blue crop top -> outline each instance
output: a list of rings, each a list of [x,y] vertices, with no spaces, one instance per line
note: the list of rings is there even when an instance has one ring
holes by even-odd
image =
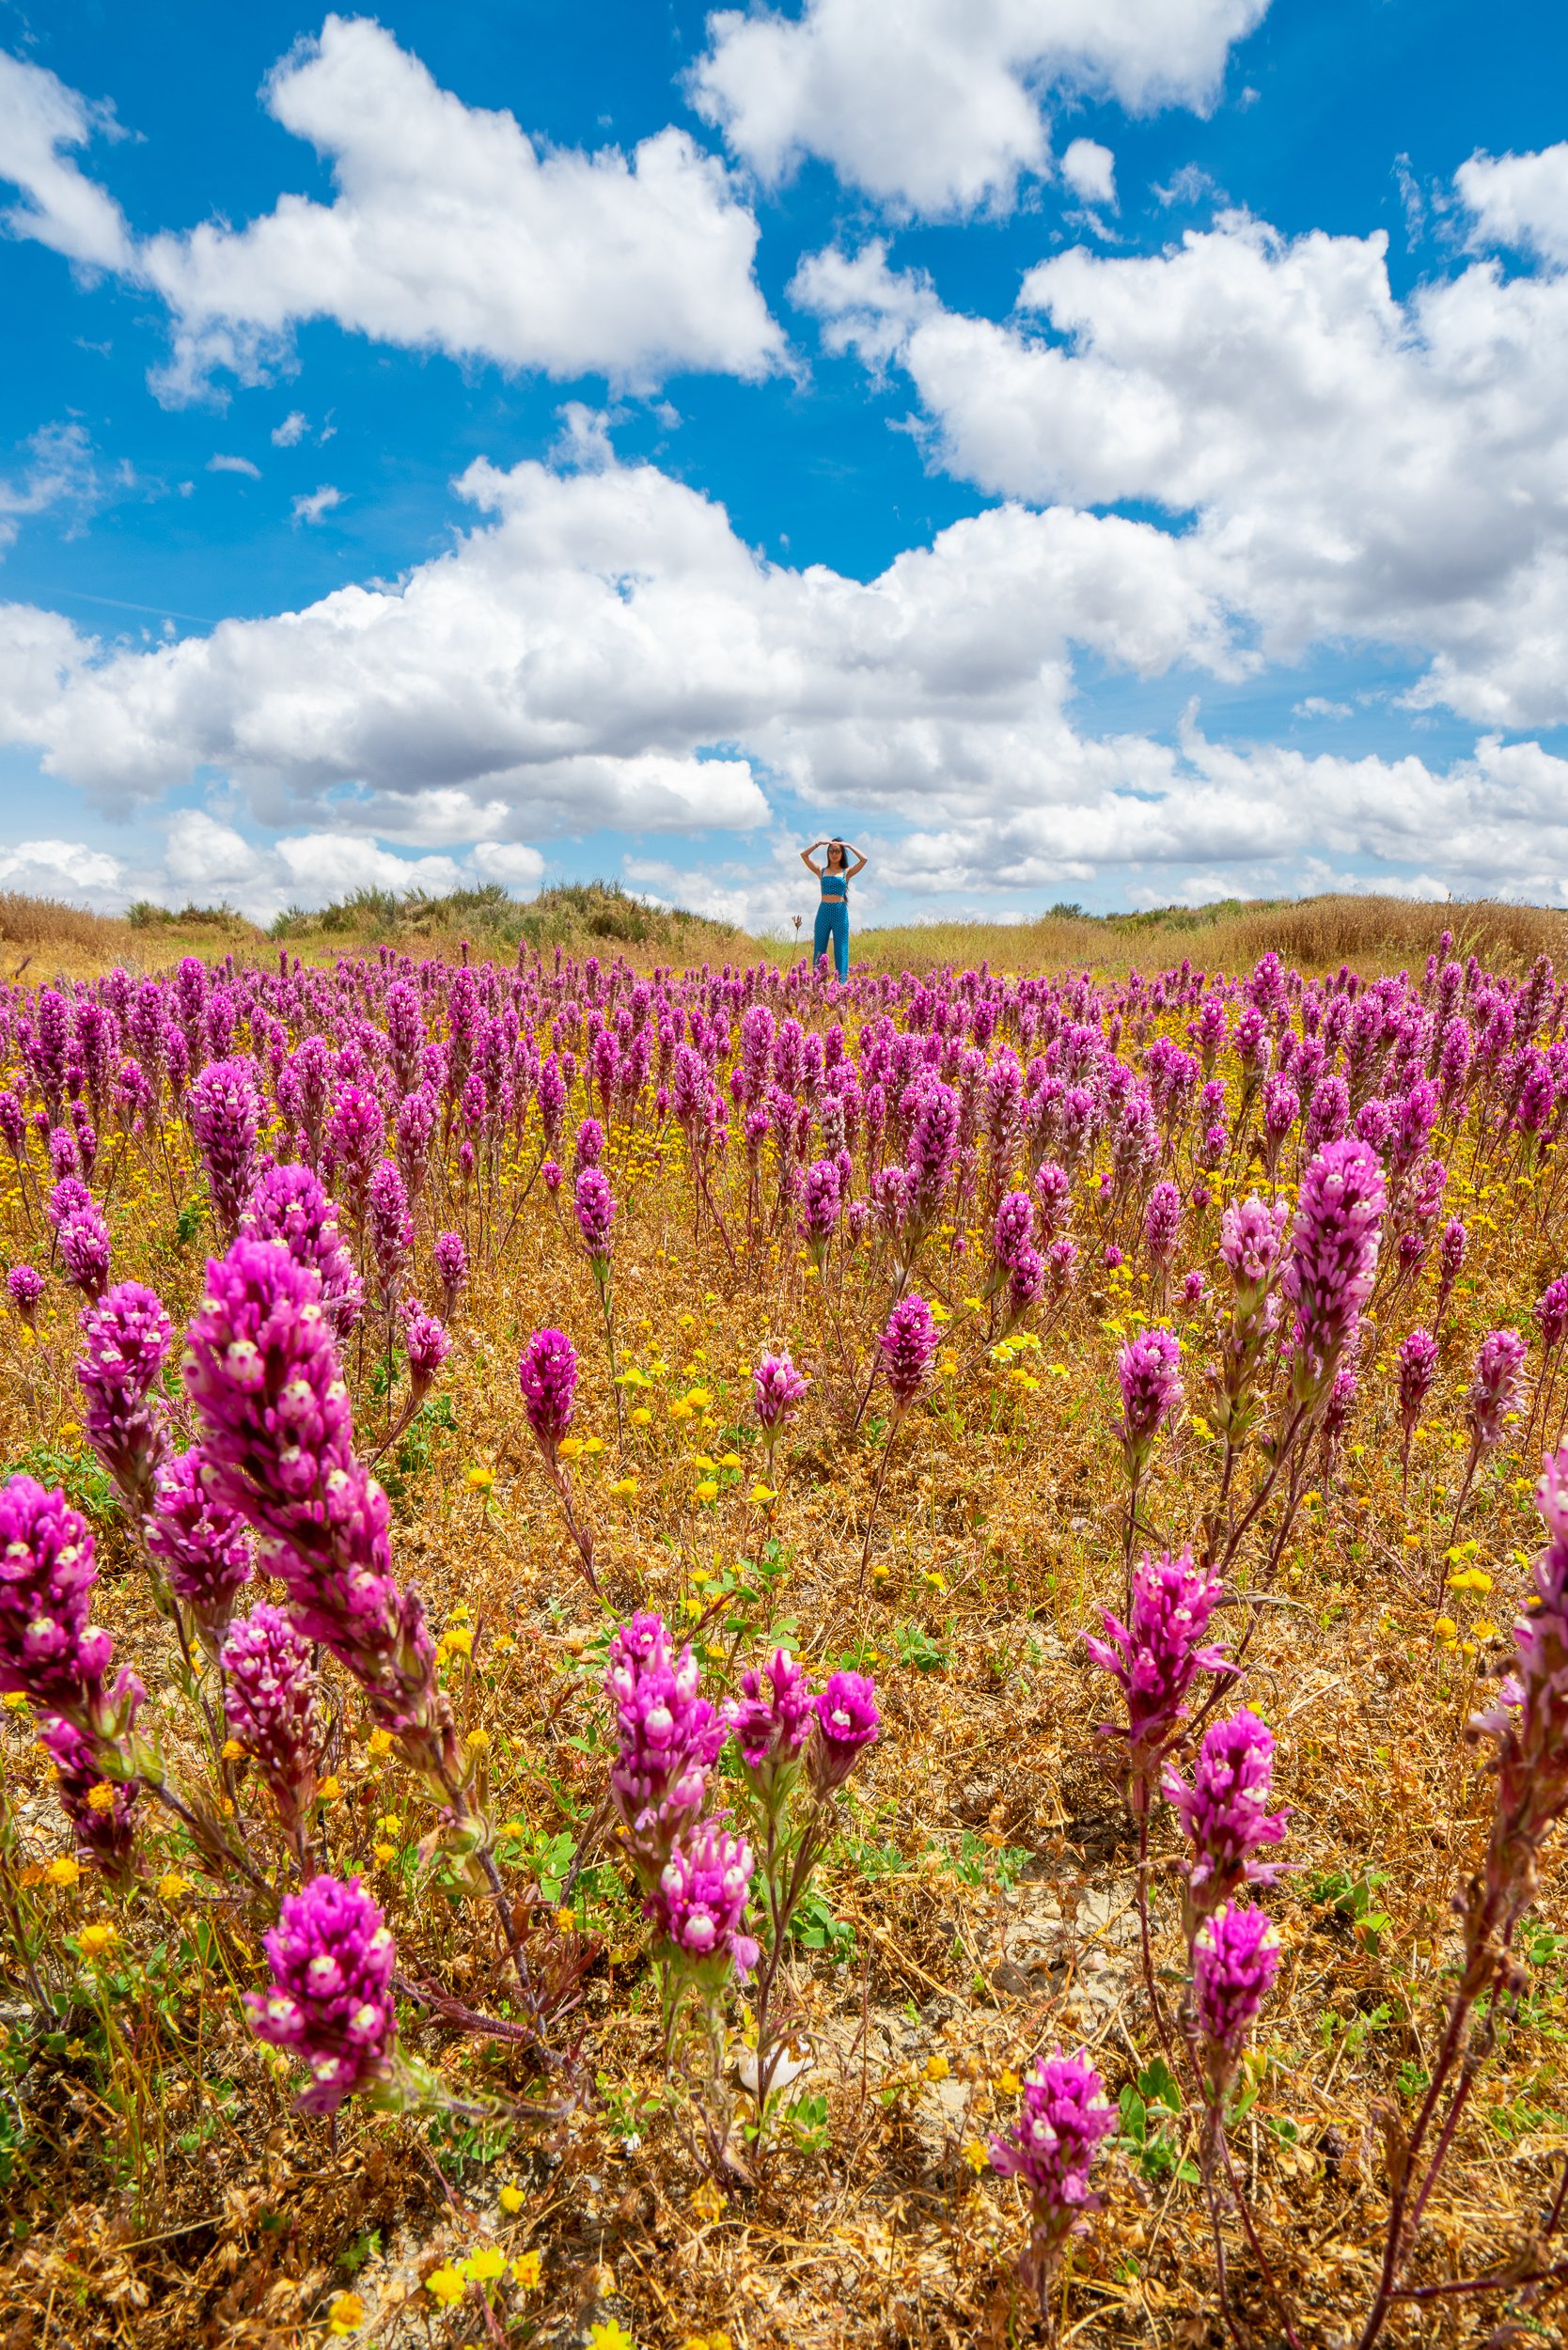
[[[842,870],[829,870],[824,869],[820,876],[822,899],[828,903],[847,902],[848,873]]]

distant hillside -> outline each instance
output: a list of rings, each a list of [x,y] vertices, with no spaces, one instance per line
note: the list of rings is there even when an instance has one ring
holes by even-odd
[[[795,961],[809,950],[788,938],[760,938],[691,910],[652,907],[613,883],[558,884],[522,902],[495,885],[440,897],[364,888],[320,910],[290,909],[265,932],[230,908],[133,906],[124,918],[101,916],[60,901],[0,892],[0,979],[86,976],[121,963],[131,969],[165,970],[185,955],[251,959],[277,943],[309,962],[387,944],[410,954],[455,957],[466,944],[473,958],[511,961],[519,948],[624,956],[635,964]],[[1433,902],[1381,897],[1326,896],[1297,901],[1239,901],[1096,916],[1066,904],[1026,923],[941,921],[855,931],[851,947],[855,963],[889,972],[988,964],[1001,972],[1083,967],[1112,975],[1189,962],[1206,971],[1247,969],[1267,948],[1309,972],[1349,964],[1367,971],[1418,965],[1451,932],[1456,954],[1474,952],[1494,968],[1525,968],[1541,951],[1568,966],[1568,913],[1495,901]]]

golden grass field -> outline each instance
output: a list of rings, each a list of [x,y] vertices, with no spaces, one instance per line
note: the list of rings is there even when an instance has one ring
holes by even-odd
[[[792,1229],[747,1214],[740,1148],[699,1230],[681,1139],[615,1123],[604,1160],[619,1201],[613,1297],[629,1417],[619,1434],[594,1284],[567,1212],[537,1192],[508,1225],[538,1152],[509,1143],[488,1204],[447,1171],[418,1227],[416,1283],[426,1295],[436,1224],[467,1218],[476,1262],[432,1413],[385,1458],[397,1574],[422,1592],[461,1731],[480,1764],[510,1881],[561,1902],[574,1849],[582,1865],[557,1940],[587,1959],[581,2003],[558,2023],[566,2076],[405,2007],[403,2037],[456,2092],[531,2103],[538,2119],[503,2124],[343,2110],[336,2132],[294,2114],[290,2077],[245,2030],[237,1995],[259,1978],[259,1920],[197,1880],[155,1816],[132,1893],[54,1869],[71,1844],[25,1707],[6,1710],[0,1803],[0,2201],[6,2218],[0,2349],[277,2350],[344,2338],[391,2350],[503,2342],[599,2350],[904,2350],[1045,2339],[1014,2282],[1023,2209],[984,2152],[1041,2045],[1088,2044],[1124,2119],[1097,2179],[1105,2200],[1058,2287],[1060,2341],[1192,2349],[1222,2339],[1190,2098],[1169,2113],[1137,2090],[1157,2049],[1138,1972],[1134,1845],[1104,1738],[1110,1692],[1078,1641],[1122,1588],[1116,1352],[1163,1305],[1139,1258],[1108,1272],[1086,1243],[1076,1286],[1027,1349],[996,1356],[965,1294],[984,1237],[975,1214],[948,1224],[922,1274],[946,1313],[937,1381],[896,1436],[865,1577],[860,1566],[885,1418],[851,1432],[835,1400],[835,1331],[864,1368],[888,1298],[875,1253],[846,1253],[816,1280]],[[1568,1259],[1568,1211],[1556,1152],[1524,1166],[1475,1120],[1440,1137],[1471,1248],[1442,1326],[1439,1379],[1402,1488],[1391,1349],[1424,1297],[1368,1334],[1352,1425],[1308,1491],[1250,1640],[1245,1698],[1273,1727],[1292,1869],[1267,1899],[1286,1956],[1256,2035],[1232,2150],[1301,2344],[1349,2350],[1372,2292],[1394,2147],[1440,2031],[1454,1898],[1482,1850],[1490,1786],[1466,1716],[1502,1655],[1541,1534],[1530,1488],[1563,1398],[1542,1390],[1483,1465],[1450,1547],[1471,1358],[1489,1327],[1519,1327]],[[644,1929],[597,1815],[610,1734],[599,1688],[604,1634],[528,1435],[514,1373],[520,1344],[541,1323],[567,1330],[582,1361],[575,1477],[610,1605],[692,1625],[715,1695],[785,1630],[814,1669],[856,1653],[877,1678],[884,1723],[818,1881],[791,1971],[793,2028],[811,2060],[792,2122],[736,2176],[715,2181],[694,2157],[680,2078],[666,2078]],[[874,971],[1045,973],[1247,969],[1267,948],[1308,974],[1419,970],[1441,936],[1515,980],[1543,951],[1568,970],[1568,916],[1536,909],[1339,898],[1221,914],[867,932],[853,948]],[[1413,2282],[1484,2275],[1528,2250],[1567,2154],[1568,1918],[1556,1845],[1522,1944],[1529,1987],[1498,2029],[1424,2223]],[[505,1994],[493,1918],[420,1860],[431,1806],[369,1734],[337,1670],[318,1836],[334,1872],[373,1884],[406,1965],[481,2011]],[[35,1338],[8,1324],[0,1449],[86,1508],[101,1546],[101,1620],[147,1684],[168,1751],[199,1777],[202,1733],[124,1522],[84,1440],[72,1371],[79,1297],[53,1277]],[[155,1287],[179,1332],[200,1300],[211,1234],[189,1131],[175,1118],[102,1147],[116,1270]],[[276,967],[277,948],[239,919],[123,923],[0,897],[0,976],[18,986],[168,969],[184,954]],[[1183,1243],[1208,1292],[1163,1314],[1183,1343],[1187,1405],[1153,1460],[1146,1525],[1173,1548],[1191,1537],[1215,1489],[1202,1373],[1224,1331],[1215,1245],[1220,1199],[1262,1182],[1244,1162]],[[665,916],[620,939],[595,902],[557,905],[496,956],[623,954],[630,964],[788,962],[789,948]],[[1451,2344],[1560,2340],[1561,2287],[1400,2304],[1384,2339]],[[750,1368],[781,1344],[815,1379],[761,1501]],[[1163,1810],[1153,1836],[1154,1964],[1168,1983],[1180,1968],[1173,1817]],[[1231,2289],[1244,2341],[1286,2339],[1247,2246],[1231,2231]],[[377,947],[371,920],[290,931],[287,953],[324,966]],[[391,1411],[363,1342],[348,1363],[362,1451],[374,1451]],[[8,1263],[48,1248],[36,1210],[7,1166],[0,1204]],[[382,921],[397,953],[457,956],[462,930]],[[251,1789],[239,1798],[255,1853],[275,1870],[282,1852]],[[1239,1579],[1261,1575],[1273,1523],[1265,1512]],[[450,2306],[425,2280],[478,2263]],[[21,1951],[54,2009],[41,2025]]]

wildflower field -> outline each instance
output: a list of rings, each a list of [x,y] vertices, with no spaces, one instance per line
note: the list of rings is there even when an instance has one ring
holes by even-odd
[[[1404,970],[1301,974],[1271,949],[1233,970],[860,972],[845,985],[773,961],[651,968],[518,940],[515,955],[267,951],[0,990],[0,1215],[8,1276],[0,1419],[0,2346],[538,2343],[644,2350],[837,2344],[1505,2342],[1559,2339],[1568,2276],[1561,1814],[1568,1800],[1568,995],[1547,961],[1444,939]]]

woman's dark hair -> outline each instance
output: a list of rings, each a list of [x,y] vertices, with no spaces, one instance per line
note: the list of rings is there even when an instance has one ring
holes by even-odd
[[[847,864],[847,855],[844,843],[841,839],[834,838],[827,843],[827,864],[831,870],[835,853],[837,853],[840,866]]]

